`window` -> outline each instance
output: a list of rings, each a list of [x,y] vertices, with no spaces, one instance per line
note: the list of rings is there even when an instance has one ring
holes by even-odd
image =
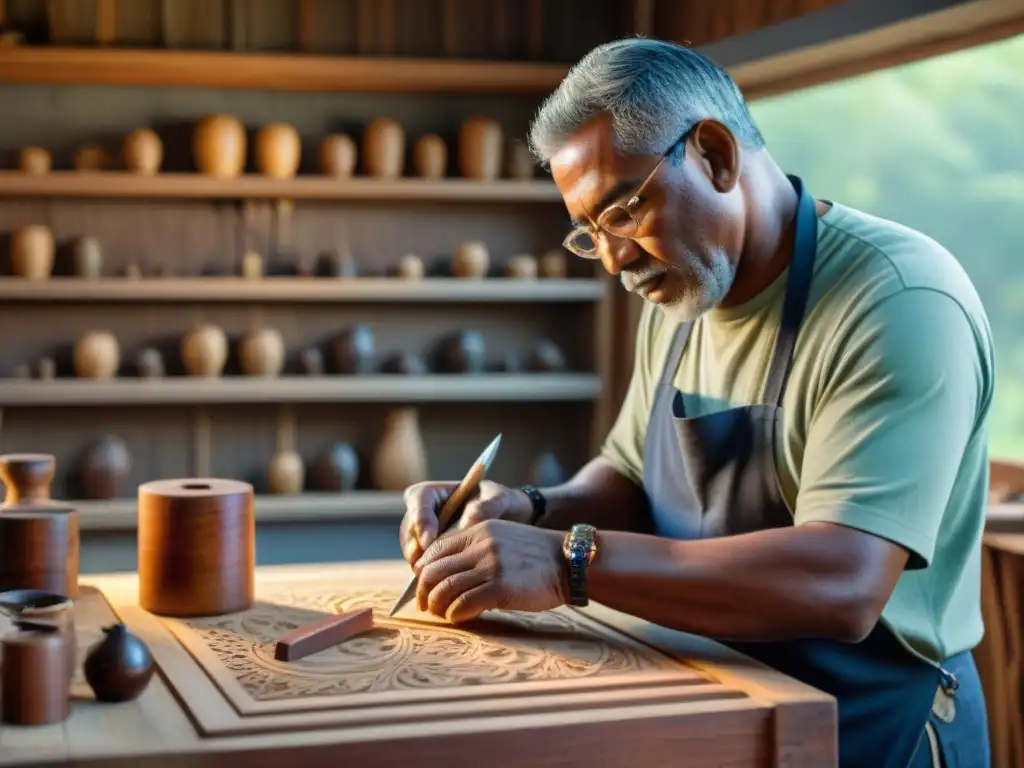
[[[770,151],[785,171],[799,174],[817,197],[831,199],[904,224],[930,235],[952,252],[971,277],[986,307],[995,341],[996,391],[990,422],[990,450],[993,458],[1024,459],[1024,132],[1024,35],[1001,42],[752,103],[751,110],[766,138]]]

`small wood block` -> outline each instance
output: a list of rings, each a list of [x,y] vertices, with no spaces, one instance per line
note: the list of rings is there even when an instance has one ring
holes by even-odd
[[[306,656],[326,649],[372,629],[374,625],[372,609],[366,608],[335,615],[293,631],[278,641],[275,650],[275,659],[282,661],[296,661]]]

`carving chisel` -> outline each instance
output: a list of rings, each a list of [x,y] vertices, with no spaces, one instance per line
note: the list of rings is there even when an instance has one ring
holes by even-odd
[[[457,523],[466,504],[476,492],[480,483],[485,477],[491,466],[499,448],[502,435],[499,433],[474,463],[465,477],[444,503],[438,515],[438,539]],[[418,575],[414,573],[412,578],[387,615],[392,616],[406,604],[415,594],[418,582]]]

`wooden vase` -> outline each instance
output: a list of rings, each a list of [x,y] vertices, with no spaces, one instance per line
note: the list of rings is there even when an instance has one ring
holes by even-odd
[[[105,149],[97,145],[85,145],[77,149],[74,154],[73,161],[73,167],[78,171],[91,172],[95,172],[107,170],[110,164],[110,159]]]
[[[372,461],[372,476],[375,487],[379,490],[397,492],[403,491],[409,486],[426,480],[428,475],[426,454],[419,427],[418,411],[411,407],[402,407],[391,410],[386,416],[383,434],[375,450]]]
[[[346,492],[354,490],[359,476],[360,463],[358,455],[353,446],[345,442],[336,442],[327,446],[317,455],[310,469],[311,482],[316,490],[326,492]]]
[[[413,149],[413,165],[416,175],[422,178],[439,179],[444,177],[447,169],[447,148],[445,142],[439,135],[432,133],[420,136]]]
[[[132,468],[132,459],[126,443],[116,435],[108,434],[94,441],[87,447],[79,461],[78,472],[84,498],[97,500],[117,498],[120,494]]]
[[[532,279],[537,277],[538,273],[538,268],[537,259],[531,254],[517,254],[510,257],[507,267],[507,273],[509,277],[520,279]]]
[[[79,338],[74,347],[73,354],[73,365],[76,376],[82,378],[102,380],[110,379],[116,377],[120,362],[120,351],[118,341],[112,333],[105,331],[90,331]]]
[[[481,117],[475,117],[464,120],[460,126],[458,140],[458,162],[460,175],[466,178],[481,180],[494,180],[500,177],[503,154],[503,133],[500,125],[492,119]]]
[[[35,175],[44,175],[50,172],[52,165],[52,157],[48,151],[39,147],[30,146],[22,148],[19,152],[19,170],[25,173]]]
[[[374,120],[365,129],[363,148],[364,170],[367,175],[378,178],[391,179],[401,177],[404,169],[405,149],[405,135],[402,126],[394,119],[383,117]]]
[[[231,178],[239,176],[244,171],[246,156],[246,135],[244,127],[240,121],[230,115],[214,114],[204,118],[197,124],[193,136],[192,148],[194,161],[198,172],[220,178]]]
[[[212,616],[246,610],[253,604],[255,589],[255,527],[253,486],[248,483],[218,478],[156,480],[140,485],[138,491],[138,563],[139,607],[163,616]]]
[[[297,174],[301,157],[301,141],[298,132],[293,126],[283,123],[272,123],[262,127],[255,136],[255,158],[257,170],[262,174],[278,179],[292,179]]]
[[[304,484],[305,468],[303,460],[297,452],[290,450],[280,450],[272,458],[268,467],[267,478],[268,491],[272,494],[298,494],[302,492]]]
[[[451,263],[451,272],[454,277],[465,278],[482,278],[487,275],[489,268],[489,252],[487,247],[483,242],[475,241],[468,241],[460,244],[453,257]]]
[[[76,238],[72,245],[72,253],[73,271],[76,276],[87,279],[94,279],[101,276],[103,259],[101,246],[96,238],[86,236]]]
[[[181,353],[182,361],[187,373],[192,376],[211,378],[220,376],[226,363],[228,351],[228,342],[224,331],[218,326],[211,324],[204,324],[195,327],[184,335],[181,345]]]
[[[541,277],[560,279],[567,277],[568,266],[565,252],[560,249],[550,249],[540,256],[538,266],[538,270]]]
[[[242,371],[247,375],[267,377],[277,377],[283,369],[285,360],[285,346],[283,338],[278,330],[271,328],[263,328],[251,331],[245,335],[240,344],[240,359]]]
[[[125,168],[130,172],[141,175],[150,176],[156,175],[160,170],[163,160],[163,145],[161,139],[155,131],[147,128],[140,128],[129,133],[125,138],[122,148],[122,157]]]
[[[12,272],[16,276],[32,280],[45,280],[50,278],[53,271],[55,251],[55,243],[53,233],[48,227],[41,225],[27,225],[16,230],[11,234],[10,249]]]
[[[406,254],[401,257],[398,264],[397,271],[400,278],[411,280],[417,280],[422,279],[425,275],[425,269],[422,259],[414,254]]]
[[[322,141],[319,148],[319,162],[321,171],[325,175],[337,178],[350,178],[355,172],[357,153],[355,142],[349,134],[333,133],[326,136]]]
[[[508,145],[506,168],[508,176],[513,179],[522,180],[530,180],[535,176],[536,164],[527,144],[519,140],[512,140]]]
[[[42,504],[49,503],[51,499],[51,485],[55,472],[55,457],[50,454],[35,454],[26,453],[0,455],[0,478],[6,489],[6,495],[2,507],[11,507],[23,504]]]

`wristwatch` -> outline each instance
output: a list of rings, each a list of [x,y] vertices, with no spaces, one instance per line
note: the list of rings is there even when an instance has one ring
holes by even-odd
[[[535,526],[544,515],[546,510],[546,500],[542,493],[533,485],[524,485],[519,488],[530,500],[532,507],[532,514],[528,524]]]
[[[588,568],[597,553],[596,530],[594,526],[586,524],[575,524],[570,529],[563,540],[563,553],[566,559],[569,571],[569,603],[574,606],[584,607],[589,604],[587,585]]]

